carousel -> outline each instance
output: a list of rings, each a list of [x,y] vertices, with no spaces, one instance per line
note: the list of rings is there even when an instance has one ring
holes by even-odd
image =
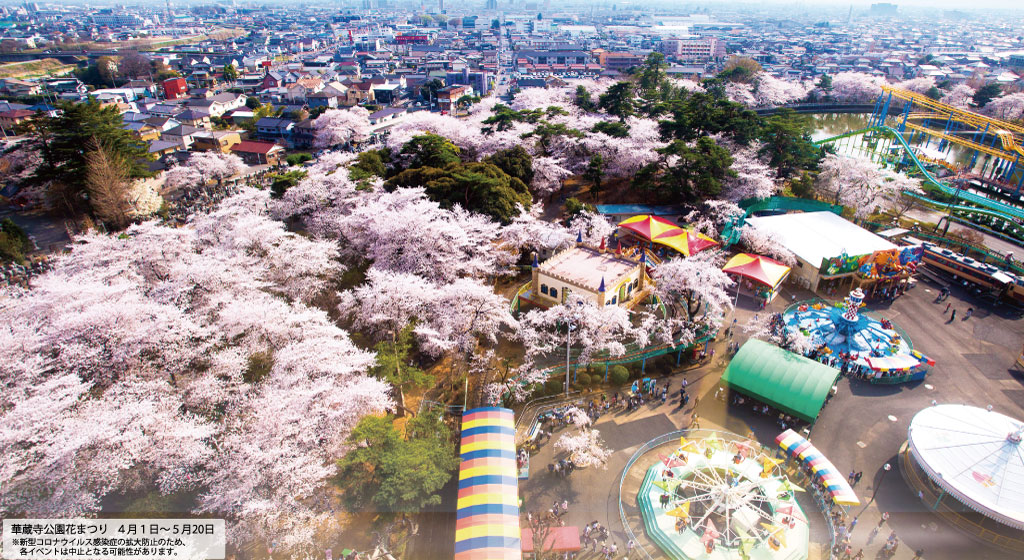
[[[809,529],[807,520],[794,495],[804,490],[788,480],[779,466],[783,461],[764,453],[758,444],[731,434],[719,433],[697,440],[681,438],[679,447],[670,455],[659,455],[659,461],[648,469],[638,497],[647,534],[668,558],[689,560],[706,559],[741,559],[806,558],[808,553]]]
[[[860,289],[854,289],[843,302],[829,302],[821,300],[802,302],[791,307],[782,315],[785,328],[792,333],[798,332],[811,339],[818,357],[824,354],[826,359],[838,367],[845,365],[848,369],[863,372],[869,381],[876,383],[895,383],[924,379],[934,361],[914,349],[910,340],[887,319],[876,319],[860,312],[865,295]]]

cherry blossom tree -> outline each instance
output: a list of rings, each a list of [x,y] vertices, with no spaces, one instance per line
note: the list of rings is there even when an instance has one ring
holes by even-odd
[[[392,407],[386,384],[363,374],[375,357],[358,349],[324,312],[303,303],[322,290],[326,278],[339,270],[336,243],[310,240],[291,233],[267,215],[268,193],[249,189],[180,229],[149,222],[136,225],[117,236],[89,234],[77,238],[70,253],[56,258],[52,270],[33,279],[30,289],[0,294],[0,341],[6,353],[0,367],[0,451],[5,459],[0,465],[0,515],[75,516],[98,512],[104,499],[128,493],[198,491],[197,513],[227,517],[232,525],[228,535],[263,538],[308,551],[310,528],[334,519],[325,501],[335,459],[346,452],[344,438],[360,417]]]
[[[834,202],[853,209],[855,218],[862,219],[871,214],[874,210],[885,203],[898,205],[900,198],[907,192],[921,192],[920,181],[910,179],[902,175],[884,169],[870,160],[829,154],[821,162],[821,172],[818,177],[817,188],[823,193],[833,198]]]
[[[286,191],[283,197],[272,204],[272,214],[279,219],[299,218],[304,220],[307,228],[316,235],[327,235],[336,228],[333,221],[337,216],[347,214],[366,195],[372,195],[372,190],[380,187],[381,180],[369,182],[371,193],[364,193],[357,189],[364,187],[351,180],[347,166],[356,158],[355,154],[340,152],[329,152],[320,156],[314,165],[304,168],[308,175],[296,185]]]
[[[553,194],[561,189],[563,180],[573,175],[573,172],[563,165],[565,163],[564,158],[540,156],[533,159],[533,165],[534,177],[529,186],[532,192],[538,197],[549,196]]]
[[[732,202],[739,202],[745,199],[752,198],[762,199],[775,195],[778,189],[775,179],[776,173],[768,164],[766,159],[758,154],[764,144],[758,143],[752,143],[748,146],[739,146],[729,140],[719,139],[718,143],[729,149],[733,159],[731,169],[737,173],[725,179],[723,186],[722,198]]]
[[[706,306],[707,314],[720,315],[732,306],[730,290],[734,283],[727,273],[721,271],[722,259],[718,251],[705,251],[685,258],[681,257],[672,258],[659,264],[653,274],[654,286],[653,291],[661,300],[670,304],[680,306],[688,318],[699,312],[702,306]]]
[[[584,211],[575,216],[571,221],[568,228],[570,234],[575,238],[580,235],[584,243],[598,247],[603,239],[607,244],[609,238],[616,230],[618,227],[602,214],[588,211]]]
[[[747,223],[740,230],[740,242],[748,251],[752,253],[771,257],[789,266],[793,266],[797,263],[795,256],[782,242],[775,233]]]
[[[184,164],[178,165],[171,168],[164,173],[165,183],[168,187],[185,189],[199,187],[213,181],[218,181],[239,174],[245,170],[246,166],[240,157],[234,154],[228,154],[212,151],[192,153]]]
[[[1024,93],[1019,92],[1002,96],[994,99],[985,105],[982,112],[990,116],[1009,121],[1016,121],[1024,119]]]
[[[959,108],[967,108],[972,103],[975,89],[966,84],[958,84],[949,89],[951,90],[941,98],[941,102]]]
[[[388,334],[396,332],[411,322],[415,323],[414,333],[423,351],[436,357],[450,351],[471,352],[479,342],[495,344],[500,329],[513,327],[515,323],[508,311],[507,300],[479,281],[471,278],[458,278],[449,283],[434,282],[414,274],[378,269],[374,267],[368,271],[366,283],[340,295],[339,311],[358,328],[381,340]]]
[[[544,212],[542,204],[534,204],[529,212],[523,212],[516,216],[509,225],[502,227],[499,239],[504,246],[518,254],[535,251],[544,254],[548,254],[569,246],[575,241],[575,237],[568,229],[557,223],[550,222],[540,219]]]
[[[707,200],[702,205],[700,209],[692,211],[686,216],[687,223],[696,230],[711,237],[718,237],[722,228],[727,224],[745,215],[745,211],[734,202],[727,200]]]
[[[874,101],[882,92],[880,86],[885,83],[884,78],[864,73],[854,72],[841,72],[832,77],[832,97],[842,103],[864,103]]]
[[[748,334],[750,338],[754,338],[772,343],[797,354],[805,355],[813,350],[817,346],[812,338],[796,330],[792,331],[780,325],[777,314],[767,313],[760,313],[754,315],[743,327],[744,332]]]
[[[806,98],[809,92],[813,87],[800,82],[780,79],[764,72],[759,72],[751,83],[733,82],[727,83],[725,89],[727,97],[734,102],[740,103],[749,107],[775,106],[798,102]]]
[[[574,466],[581,468],[590,467],[607,468],[607,461],[614,452],[607,448],[598,430],[585,426],[579,427],[573,432],[563,434],[555,444],[555,449],[567,453]]]
[[[935,81],[934,77],[926,76],[915,78],[899,82],[893,85],[894,87],[905,90],[921,94],[928,92],[931,88],[935,87]]]
[[[314,146],[318,148],[328,148],[347,145],[353,142],[362,142],[369,138],[371,131],[371,126],[369,122],[369,113],[366,109],[357,106],[346,109],[339,109],[327,110],[313,121],[314,135]]]
[[[527,363],[535,364],[537,360],[549,355],[557,361],[557,351],[566,346],[566,324],[572,324],[570,344],[581,350],[576,363],[586,364],[590,362],[595,353],[606,352],[613,357],[625,354],[627,341],[644,340],[647,334],[631,324],[628,311],[621,307],[609,305],[600,307],[578,295],[571,295],[564,303],[545,310],[535,309],[520,316],[515,336],[525,347]]]
[[[437,202],[428,199],[422,188],[402,188],[390,193],[379,193],[364,198],[346,214],[329,213],[319,218],[317,230],[320,235],[339,239],[343,257],[352,262],[370,261],[378,268],[414,273],[435,281],[448,281],[460,277],[481,277],[504,273],[514,260],[513,256],[493,243],[502,227],[485,216],[469,212],[457,206],[449,210],[442,209]]]

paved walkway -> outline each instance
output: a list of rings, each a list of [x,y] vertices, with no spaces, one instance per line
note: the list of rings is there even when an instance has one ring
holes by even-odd
[[[842,471],[861,470],[865,476],[855,488],[864,505],[851,509],[850,518],[859,518],[850,540],[854,553],[863,548],[865,559],[885,558],[881,550],[893,530],[901,542],[894,559],[909,560],[919,548],[927,560],[999,560],[1013,557],[977,543],[935,517],[902,480],[895,461],[913,414],[935,401],[962,402],[982,406],[989,404],[1009,415],[1024,419],[1024,377],[1011,369],[1024,337],[1024,322],[1008,319],[979,308],[970,320],[945,324],[941,305],[931,303],[938,289],[923,282],[890,305],[868,308],[904,328],[917,348],[938,361],[927,381],[901,386],[883,386],[841,379],[839,394],[828,403],[810,434],[815,444]],[[617,412],[601,417],[595,425],[614,452],[606,469],[585,468],[564,479],[547,473],[546,465],[561,456],[552,450],[561,430],[532,457],[531,478],[519,484],[525,511],[546,511],[556,499],[570,501],[566,524],[581,527],[595,519],[611,529],[611,539],[624,552],[626,534],[619,520],[618,479],[628,459],[645,441],[688,425],[692,407],[679,412],[672,404],[645,405],[635,412]],[[719,338],[714,362],[684,373],[657,371],[648,364],[648,373],[669,375],[671,394],[676,394],[683,378],[688,379],[690,397],[700,397],[696,409],[702,428],[719,428],[743,435],[752,431],[763,444],[771,445],[780,428],[770,419],[731,406],[713,396],[727,362],[723,352],[726,341]],[[812,294],[786,288],[770,308],[779,312],[789,304]],[[812,534],[811,558],[828,557],[821,545],[825,535],[820,526]],[[740,326],[757,311],[742,296],[735,314]],[[956,289],[950,299],[961,317],[970,303]],[[889,520],[881,523],[882,512],[889,512]],[[893,469],[882,475],[886,461]],[[820,519],[812,510],[808,516]]]

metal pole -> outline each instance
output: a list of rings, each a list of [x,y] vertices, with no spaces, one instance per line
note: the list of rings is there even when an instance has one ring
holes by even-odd
[[[570,359],[570,347],[571,331],[572,327],[571,322],[567,320],[567,333],[566,356],[566,360],[565,393],[567,398],[569,394],[569,381]]]
[[[873,491],[871,499],[861,512],[862,513],[873,503],[877,495],[878,491],[880,487],[884,481],[886,474],[890,471],[892,467],[888,462],[883,465],[883,471],[878,483],[875,487]]]

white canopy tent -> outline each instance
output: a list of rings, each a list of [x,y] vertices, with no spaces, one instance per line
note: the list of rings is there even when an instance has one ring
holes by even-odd
[[[1024,430],[1024,423],[994,411],[963,405],[947,404],[926,408],[915,415],[908,431],[909,448],[915,460],[934,482],[963,504],[986,516],[1019,530],[1024,530],[1024,447],[1021,441]]]

